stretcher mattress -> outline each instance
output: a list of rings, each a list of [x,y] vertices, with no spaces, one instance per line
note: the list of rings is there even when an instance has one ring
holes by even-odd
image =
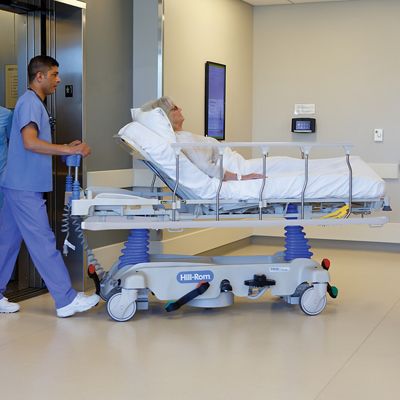
[[[175,180],[176,172],[176,154],[171,145],[174,141],[173,131],[169,137],[161,136],[139,122],[135,121],[120,129],[119,136],[141,153],[146,159],[172,179]],[[305,193],[305,199],[344,198],[349,197],[349,172],[345,157],[324,159],[309,159],[308,183]],[[299,199],[303,188],[305,164],[304,160],[290,157],[267,157],[267,178],[263,195],[263,199]],[[209,177],[201,171],[181,153],[179,165],[179,184],[185,188],[185,193],[190,193],[190,198],[212,199],[216,197],[220,183],[219,179]],[[353,176],[352,193],[353,199],[373,199],[383,196],[385,191],[385,183],[359,156],[350,156]],[[222,183],[220,194],[221,199],[245,200],[258,199],[262,183],[261,179],[254,180],[228,181]],[[262,173],[262,159],[243,160],[236,152],[228,151],[224,153],[224,165],[238,165],[237,169],[244,173],[255,172]]]

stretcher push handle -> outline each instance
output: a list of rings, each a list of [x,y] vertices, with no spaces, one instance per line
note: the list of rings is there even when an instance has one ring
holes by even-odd
[[[62,156],[62,159],[68,167],[79,167],[80,165],[81,159],[81,155],[77,154],[73,154],[75,155]]]

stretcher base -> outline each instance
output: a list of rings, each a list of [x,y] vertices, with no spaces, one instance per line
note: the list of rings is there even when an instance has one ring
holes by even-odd
[[[326,307],[327,287],[330,279],[328,271],[312,259],[300,258],[285,262],[282,252],[272,256],[227,256],[207,257],[168,255],[152,256],[150,262],[128,265],[119,269],[117,262],[100,282],[101,297],[107,301],[107,311],[112,319],[122,322],[131,319],[138,310],[148,310],[148,297],[150,292],[159,300],[178,303],[202,284],[208,281],[208,288],[200,295],[184,304],[195,307],[208,308],[227,307],[234,304],[234,296],[257,300],[268,291],[273,295],[280,297],[289,304],[299,304],[301,310],[308,315],[317,315]]]

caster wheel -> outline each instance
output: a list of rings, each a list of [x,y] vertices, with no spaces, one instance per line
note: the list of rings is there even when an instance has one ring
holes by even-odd
[[[121,304],[121,300],[122,294],[120,293],[116,293],[111,296],[107,302],[107,311],[110,317],[114,320],[119,322],[123,322],[127,321],[133,317],[135,313],[137,308],[136,301],[128,305],[124,304]]]
[[[321,296],[320,292],[315,288],[315,287],[311,286],[304,290],[304,291],[301,295],[299,301],[299,305],[301,310],[306,314],[312,316],[317,315],[322,312],[325,307],[327,302],[326,295]]]

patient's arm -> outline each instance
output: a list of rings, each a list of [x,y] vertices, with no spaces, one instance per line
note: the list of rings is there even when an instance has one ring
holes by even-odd
[[[249,173],[251,174],[243,175],[242,176],[242,180],[247,180],[258,179],[262,179],[264,178],[263,174],[255,173]]]
[[[243,175],[241,176],[241,180],[261,179],[263,178],[263,175],[258,173],[249,173],[251,174]],[[238,180],[238,175],[229,171],[225,171],[224,177],[224,181],[237,180]]]

